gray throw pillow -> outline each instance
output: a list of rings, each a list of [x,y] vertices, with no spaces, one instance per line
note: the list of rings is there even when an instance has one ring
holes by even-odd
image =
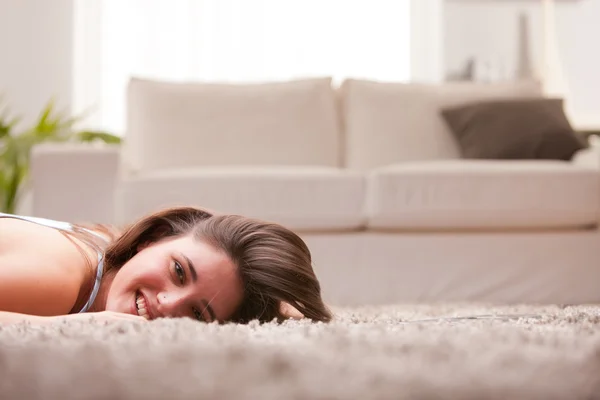
[[[458,142],[464,158],[491,159],[542,159],[571,160],[575,152],[587,146],[575,133],[564,112],[562,99],[536,98],[534,99],[486,100],[443,109],[441,113]]]

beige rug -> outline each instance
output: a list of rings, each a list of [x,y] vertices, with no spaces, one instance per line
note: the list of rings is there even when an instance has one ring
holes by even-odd
[[[13,399],[303,399],[600,399],[600,307],[509,307],[499,308],[447,305],[378,307],[338,311],[338,319],[330,324],[291,322],[280,325],[208,325],[185,320],[159,320],[144,324],[120,322],[106,326],[94,323],[40,327],[23,325],[0,328],[0,399]],[[450,320],[406,323],[407,320],[493,313],[502,314],[529,313],[541,316],[516,319]]]

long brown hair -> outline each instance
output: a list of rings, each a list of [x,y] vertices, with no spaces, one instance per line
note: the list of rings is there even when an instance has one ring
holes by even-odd
[[[306,317],[314,321],[330,321],[332,316],[322,300],[320,284],[313,270],[310,251],[302,239],[292,231],[280,225],[237,215],[218,215],[205,210],[191,207],[177,207],[164,210],[145,217],[128,227],[118,236],[113,231],[109,234],[114,239],[105,250],[105,272],[109,273],[118,269],[135,255],[140,245],[152,243],[170,237],[192,234],[195,239],[203,240],[226,253],[236,266],[244,288],[243,302],[229,321],[245,323],[255,319],[263,322],[275,320],[281,321],[286,317],[281,311],[282,304],[289,304]]]

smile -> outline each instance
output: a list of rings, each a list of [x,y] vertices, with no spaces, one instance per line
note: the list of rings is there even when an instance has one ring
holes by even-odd
[[[148,313],[148,308],[145,299],[141,294],[141,293],[137,292],[136,295],[136,308],[139,316],[141,316],[150,321],[150,317]]]

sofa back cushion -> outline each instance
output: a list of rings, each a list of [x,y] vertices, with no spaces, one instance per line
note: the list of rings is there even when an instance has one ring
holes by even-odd
[[[344,82],[340,88],[343,105],[343,122],[346,133],[345,142],[345,163],[349,168],[364,170],[405,161],[440,159],[454,159],[460,157],[460,150],[455,138],[441,115],[441,110],[447,107],[460,105],[475,101],[484,100],[518,98],[538,98],[542,96],[542,87],[536,82],[496,83],[492,84],[476,83],[462,83],[428,84],[385,82],[351,79]]]
[[[128,171],[146,171],[169,168],[229,165],[303,165],[340,166],[341,152],[341,135],[335,97],[330,78],[317,78],[280,82],[235,84],[195,82],[191,83],[161,82],[134,78],[129,83],[127,97],[128,110],[126,140],[123,160]]]

